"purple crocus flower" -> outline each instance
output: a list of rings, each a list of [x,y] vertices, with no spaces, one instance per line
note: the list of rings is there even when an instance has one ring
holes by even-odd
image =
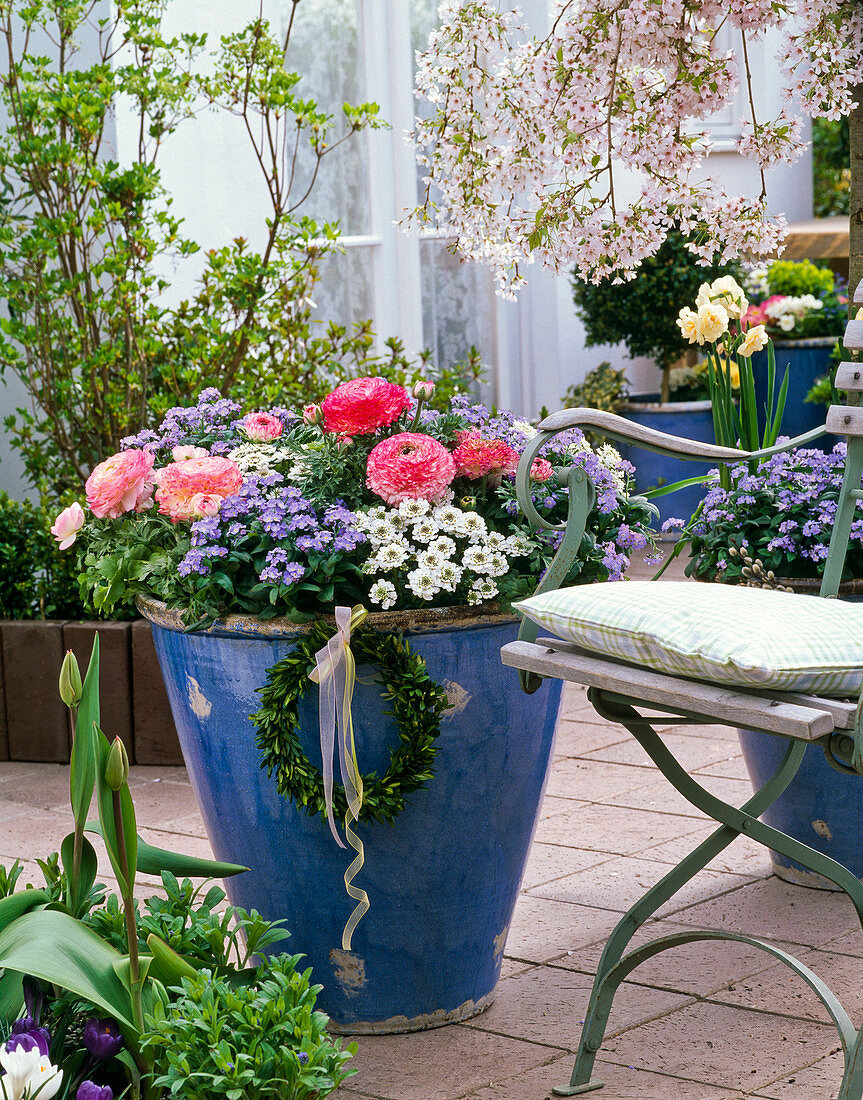
[[[82,1082],[77,1091],[75,1100],[114,1100],[112,1087],[108,1086],[100,1086],[89,1080]]]
[[[18,1050],[26,1052],[37,1050],[40,1056],[48,1056],[50,1047],[50,1036],[47,1030],[41,1027],[32,1027],[28,1030],[13,1032],[5,1043],[5,1049],[10,1052]],[[17,1025],[25,1021],[16,1021]]]
[[[124,1042],[116,1021],[110,1018],[99,1019],[91,1018],[86,1023],[83,1035],[83,1042],[85,1047],[94,1059],[101,1060],[112,1057],[118,1053],[123,1046]]]

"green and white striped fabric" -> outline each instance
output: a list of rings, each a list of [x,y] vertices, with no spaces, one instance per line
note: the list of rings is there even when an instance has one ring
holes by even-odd
[[[835,696],[855,694],[863,682],[863,604],[733,585],[681,582],[608,582],[556,590],[517,602],[517,610],[551,633],[574,642],[587,650],[669,674],[724,684]]]

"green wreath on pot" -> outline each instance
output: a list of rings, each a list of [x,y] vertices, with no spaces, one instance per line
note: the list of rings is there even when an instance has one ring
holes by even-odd
[[[452,706],[443,688],[429,678],[425,662],[399,635],[365,630],[354,631],[350,644],[357,665],[370,664],[379,670],[384,687],[383,698],[391,703],[389,711],[396,723],[400,742],[391,752],[388,770],[380,778],[374,773],[362,776],[364,794],[359,819],[391,823],[404,808],[406,795],[423,788],[432,777],[432,767],[438,751],[436,745],[443,713]],[[325,646],[334,631],[317,623],[291,653],[268,670],[266,685],[260,690],[263,705],[251,718],[257,730],[257,743],[262,755],[261,765],[275,781],[279,792],[311,815],[320,814],[323,819],[326,813],[322,772],[304,754],[298,738],[300,699],[307,690],[317,690],[308,678],[316,666],[315,653]],[[333,783],[333,810],[336,817],[344,817],[348,807],[343,784]]]

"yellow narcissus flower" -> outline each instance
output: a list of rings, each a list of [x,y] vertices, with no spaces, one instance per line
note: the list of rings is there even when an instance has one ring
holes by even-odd
[[[682,336],[691,343],[703,343],[700,332],[700,327],[698,321],[698,316],[690,307],[685,307],[680,310],[676,323],[681,330]]]
[[[720,303],[710,302],[699,306],[697,313],[697,321],[699,332],[698,343],[701,344],[706,341],[713,343],[728,330],[729,313]]]
[[[705,283],[701,285],[696,301],[698,307],[710,304],[717,304],[723,307],[731,319],[736,319],[742,316],[748,308],[749,304],[744,291],[731,275],[718,278],[711,284]]]
[[[746,357],[750,357],[753,353],[763,349],[769,341],[764,324],[759,324],[748,329],[743,342],[737,350],[737,354]]]

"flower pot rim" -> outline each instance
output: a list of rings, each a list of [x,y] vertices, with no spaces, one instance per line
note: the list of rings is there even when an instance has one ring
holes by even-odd
[[[422,633],[520,622],[520,617],[513,613],[502,612],[496,603],[485,603],[480,605],[424,608],[402,611],[370,612],[363,625],[380,632]],[[278,618],[262,621],[251,615],[229,614],[217,620],[208,628],[194,633],[225,637],[285,637],[306,634],[320,621],[336,623],[333,617],[322,615],[305,624],[299,624],[285,618]],[[180,633],[188,632],[182,620],[182,609],[171,609],[163,602],[150,597],[138,596],[136,600],[137,607],[143,616],[156,626]]]
[[[631,411],[639,411],[672,413],[676,412],[683,413],[687,412],[704,411],[712,408],[712,402],[708,399],[692,401],[670,402],[647,401],[643,402],[632,400],[625,403],[621,408],[624,413]]]

